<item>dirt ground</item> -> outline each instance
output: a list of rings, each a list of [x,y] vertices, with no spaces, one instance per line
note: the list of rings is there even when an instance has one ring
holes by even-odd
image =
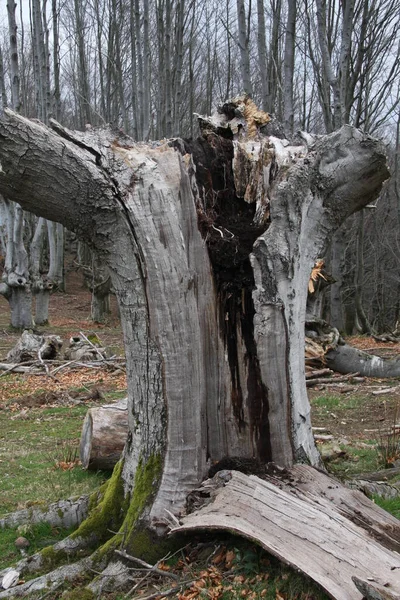
[[[362,382],[356,377],[348,382],[337,384],[320,385],[309,389],[309,396],[312,406],[312,423],[314,427],[323,427],[336,438],[361,439],[372,439],[379,438],[381,433],[393,427],[394,423],[400,423],[400,379],[392,379],[362,378]],[[400,358],[400,344],[377,342],[373,338],[353,336],[347,339],[348,343],[369,353],[388,358]]]
[[[108,320],[104,325],[91,322],[91,292],[83,285],[83,278],[80,272],[70,267],[67,271],[66,293],[57,292],[50,298],[49,317],[49,325],[40,328],[40,332],[57,334],[63,338],[63,350],[68,346],[70,338],[82,332],[86,335],[96,334],[107,351],[107,356],[124,356],[121,325],[119,321],[117,305],[115,297],[111,297],[111,313]],[[0,371],[0,409],[3,402],[17,399],[21,406],[53,404],[57,402],[62,405],[65,399],[63,395],[67,390],[95,385],[101,392],[126,388],[126,377],[124,372],[109,372],[104,370],[78,369],[80,370],[60,372],[55,379],[38,375],[16,375],[3,377]],[[4,361],[8,352],[16,343],[20,336],[18,332],[11,331],[9,327],[10,314],[7,301],[0,295],[0,362]]]

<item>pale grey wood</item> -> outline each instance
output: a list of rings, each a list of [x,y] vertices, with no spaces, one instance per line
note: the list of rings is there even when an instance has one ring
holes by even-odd
[[[121,457],[122,452],[124,448],[128,434],[128,424],[127,403],[125,400],[122,404],[106,405],[89,409],[85,417],[82,429],[80,444],[80,457],[83,469],[87,469],[96,470],[100,469],[111,470]]]
[[[320,497],[310,498],[300,493],[293,494],[257,477],[232,471],[232,479],[223,487],[216,491],[213,501],[202,509],[182,518],[182,525],[172,530],[178,532],[200,529],[225,529],[257,541],[267,550],[288,564],[304,572],[325,589],[330,596],[337,600],[354,600],[363,597],[356,589],[352,580],[353,575],[363,579],[373,578],[376,583],[387,586],[395,594],[400,594],[400,555],[383,547],[362,529],[340,514],[334,505],[319,502]]]
[[[243,184],[230,192],[243,194],[243,205],[254,203],[254,226],[264,231],[253,246],[254,305],[249,294],[247,341],[239,318],[230,324],[237,360],[233,374],[223,331],[229,314],[222,314],[206,241],[199,232],[198,212],[202,209],[204,191],[196,176],[204,166],[188,142],[136,143],[107,129],[72,132],[52,122],[53,131],[7,112],[6,119],[0,122],[0,191],[9,192],[25,206],[63,223],[82,237],[88,236],[108,266],[120,307],[127,357],[129,435],[124,454],[123,477],[126,491],[131,492],[137,467],[156,457],[161,467],[154,480],[155,497],[145,514],[148,523],[166,523],[166,509],[176,515],[184,506],[187,495],[207,473],[209,462],[228,456],[256,457],[290,466],[295,458],[321,464],[313,439],[304,376],[304,326],[308,283],[311,270],[332,231],[350,214],[377,195],[387,174],[385,154],[380,144],[348,126],[307,146],[292,146],[283,139],[261,137],[254,116],[256,109],[252,108],[243,114],[249,133],[261,139],[246,143],[220,140],[221,152],[206,139],[218,140],[212,128],[237,126],[223,110],[206,123],[205,140],[198,142],[220,159],[223,155],[222,142],[229,157],[240,148],[244,181],[232,172],[231,158],[224,163],[232,189],[234,179]],[[216,237],[232,235],[213,224]],[[250,182],[254,164],[259,166],[259,176]],[[241,97],[235,100],[238,112],[245,103]],[[250,374],[249,348],[254,362]]]

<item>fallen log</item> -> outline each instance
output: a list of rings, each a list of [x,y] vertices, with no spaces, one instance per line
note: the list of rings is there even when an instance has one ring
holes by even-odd
[[[83,424],[80,445],[80,457],[83,468],[93,470],[101,469],[104,470],[111,470],[119,460],[127,438],[128,432],[127,399],[120,401],[120,402],[89,409],[87,413]]]
[[[362,581],[373,579],[376,584],[385,588],[396,599],[400,593],[400,555],[400,522],[377,507],[359,492],[346,489],[338,482],[324,474],[304,465],[298,465],[289,471],[284,480],[270,477],[265,480],[253,475],[248,476],[236,471],[216,473],[214,480],[224,481],[210,491],[208,504],[181,519],[181,525],[173,528],[173,533],[196,530],[225,529],[256,541],[269,552],[291,566],[302,571],[314,580],[335,600],[348,600],[361,599],[364,595],[355,588],[352,578],[356,577]],[[205,484],[205,492],[210,486],[209,479]]]
[[[400,359],[383,359],[378,356],[372,355],[345,344],[339,345],[334,349],[329,350],[325,356],[325,361],[328,367],[340,373],[346,374],[357,370],[360,375],[367,377],[385,378],[400,377]]]

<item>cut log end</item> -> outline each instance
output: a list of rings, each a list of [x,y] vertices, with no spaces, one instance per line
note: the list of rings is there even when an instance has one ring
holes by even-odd
[[[128,434],[128,424],[126,400],[120,403],[89,409],[83,424],[80,445],[80,457],[83,468],[93,470],[111,470],[120,459]]]

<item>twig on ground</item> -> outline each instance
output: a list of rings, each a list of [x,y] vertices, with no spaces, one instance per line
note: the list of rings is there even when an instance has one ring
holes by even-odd
[[[355,373],[351,373],[343,376],[312,379],[308,379],[306,382],[307,387],[311,387],[315,385],[324,384],[334,384],[343,382],[347,381],[360,374],[357,372]]]
[[[175,594],[184,589],[191,587],[196,580],[192,580],[187,582],[183,582],[179,585],[169,589],[163,592],[159,591],[144,597],[140,600],[154,600],[160,598],[164,598]]]
[[[136,563],[143,567],[143,568],[148,570],[159,575],[171,578],[177,581],[178,580],[178,576],[170,572],[159,569],[155,566],[148,563],[138,558],[131,556],[124,551],[116,550],[114,552],[118,555],[128,560]]]

